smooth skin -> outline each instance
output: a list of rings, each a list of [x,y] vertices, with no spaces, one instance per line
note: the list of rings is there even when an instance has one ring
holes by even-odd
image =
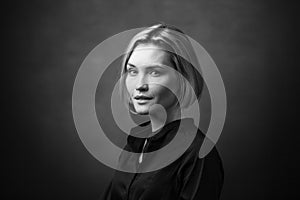
[[[127,74],[125,82],[127,90],[129,94],[135,110],[138,114],[145,115],[149,114],[151,119],[152,129],[154,131],[161,128],[166,123],[173,121],[179,117],[179,111],[176,96],[171,91],[178,93],[179,89],[179,84],[177,75],[175,70],[173,69],[169,53],[163,50],[157,46],[152,44],[141,44],[136,47],[130,58],[126,67]],[[164,107],[164,112],[160,108]],[[157,106],[158,104],[162,106]],[[163,114],[165,112],[165,117]]]

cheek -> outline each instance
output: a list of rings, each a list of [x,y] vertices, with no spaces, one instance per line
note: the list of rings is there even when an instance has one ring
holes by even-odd
[[[126,78],[125,81],[125,85],[127,90],[129,94],[132,94],[133,88],[134,90],[134,85],[135,85],[133,80],[128,78]]]
[[[177,76],[169,76],[159,83],[164,87],[160,87],[162,88],[160,89],[162,93],[167,92],[167,94],[171,93],[171,92],[175,94],[177,94],[179,86],[179,78],[178,80]]]
[[[160,86],[160,87],[156,89],[156,96],[157,98],[156,103],[161,104],[165,109],[169,109],[170,107],[176,103],[176,99],[177,99],[175,94],[168,87]]]
[[[155,84],[157,85],[153,85],[152,92],[155,93],[160,100],[164,100],[168,99],[170,100],[174,98],[178,92],[178,82],[173,80],[169,82],[166,82],[159,84],[161,85]]]

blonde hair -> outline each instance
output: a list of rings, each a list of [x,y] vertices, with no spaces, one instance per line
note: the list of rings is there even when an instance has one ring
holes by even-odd
[[[163,49],[167,49],[171,56],[171,61],[174,66],[172,67],[182,75],[178,77],[180,82],[180,94],[178,94],[179,98],[178,100],[181,108],[186,108],[192,104],[196,99],[200,99],[203,87],[203,78],[195,67],[200,67],[193,47],[187,36],[179,29],[173,26],[160,23],[149,27],[140,32],[133,37],[129,43],[127,48],[126,53],[122,61],[121,77],[120,86],[121,97],[125,102],[127,106],[131,101],[129,95],[126,89],[124,88],[127,70],[127,65],[128,61],[136,47],[141,44],[153,44],[162,47]],[[186,81],[188,81],[192,87],[196,96],[196,97],[192,94],[191,88]],[[199,66],[193,66],[191,63],[195,64]],[[185,58],[181,57],[182,54]],[[189,61],[185,60],[186,57]]]

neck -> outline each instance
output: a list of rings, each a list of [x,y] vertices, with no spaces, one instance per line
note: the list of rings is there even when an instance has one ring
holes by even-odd
[[[150,120],[151,120],[152,132],[154,132],[161,129],[164,125],[169,123],[180,118],[180,116],[179,109],[169,109],[172,111],[166,112],[165,109],[160,105],[156,104],[151,110],[149,114]]]

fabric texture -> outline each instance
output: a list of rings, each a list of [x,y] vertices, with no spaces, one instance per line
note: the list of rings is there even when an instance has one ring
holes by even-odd
[[[194,124],[193,119],[183,119],[174,121],[166,125],[159,131],[155,133],[151,133],[151,127],[149,122],[143,124],[137,127],[133,128],[127,139],[127,143],[119,159],[120,169],[130,170],[137,170],[133,173],[116,170],[112,179],[101,198],[103,200],[197,200],[216,200],[220,198],[224,177],[222,162],[215,146],[210,153],[203,158],[200,159],[198,155],[200,148],[205,136]],[[171,147],[172,155],[164,155],[159,150],[170,144],[179,133],[181,138],[175,140],[180,141]],[[139,172],[147,170],[147,167],[161,164],[166,159],[170,159],[171,163],[165,167],[152,171],[141,173]],[[147,139],[138,137],[136,135],[148,136]],[[139,162],[142,152],[143,154],[141,163]],[[138,154],[132,154],[127,152],[133,152]],[[172,159],[173,153],[176,156]],[[152,155],[146,154],[151,152]],[[183,147],[188,144],[190,146]]]

